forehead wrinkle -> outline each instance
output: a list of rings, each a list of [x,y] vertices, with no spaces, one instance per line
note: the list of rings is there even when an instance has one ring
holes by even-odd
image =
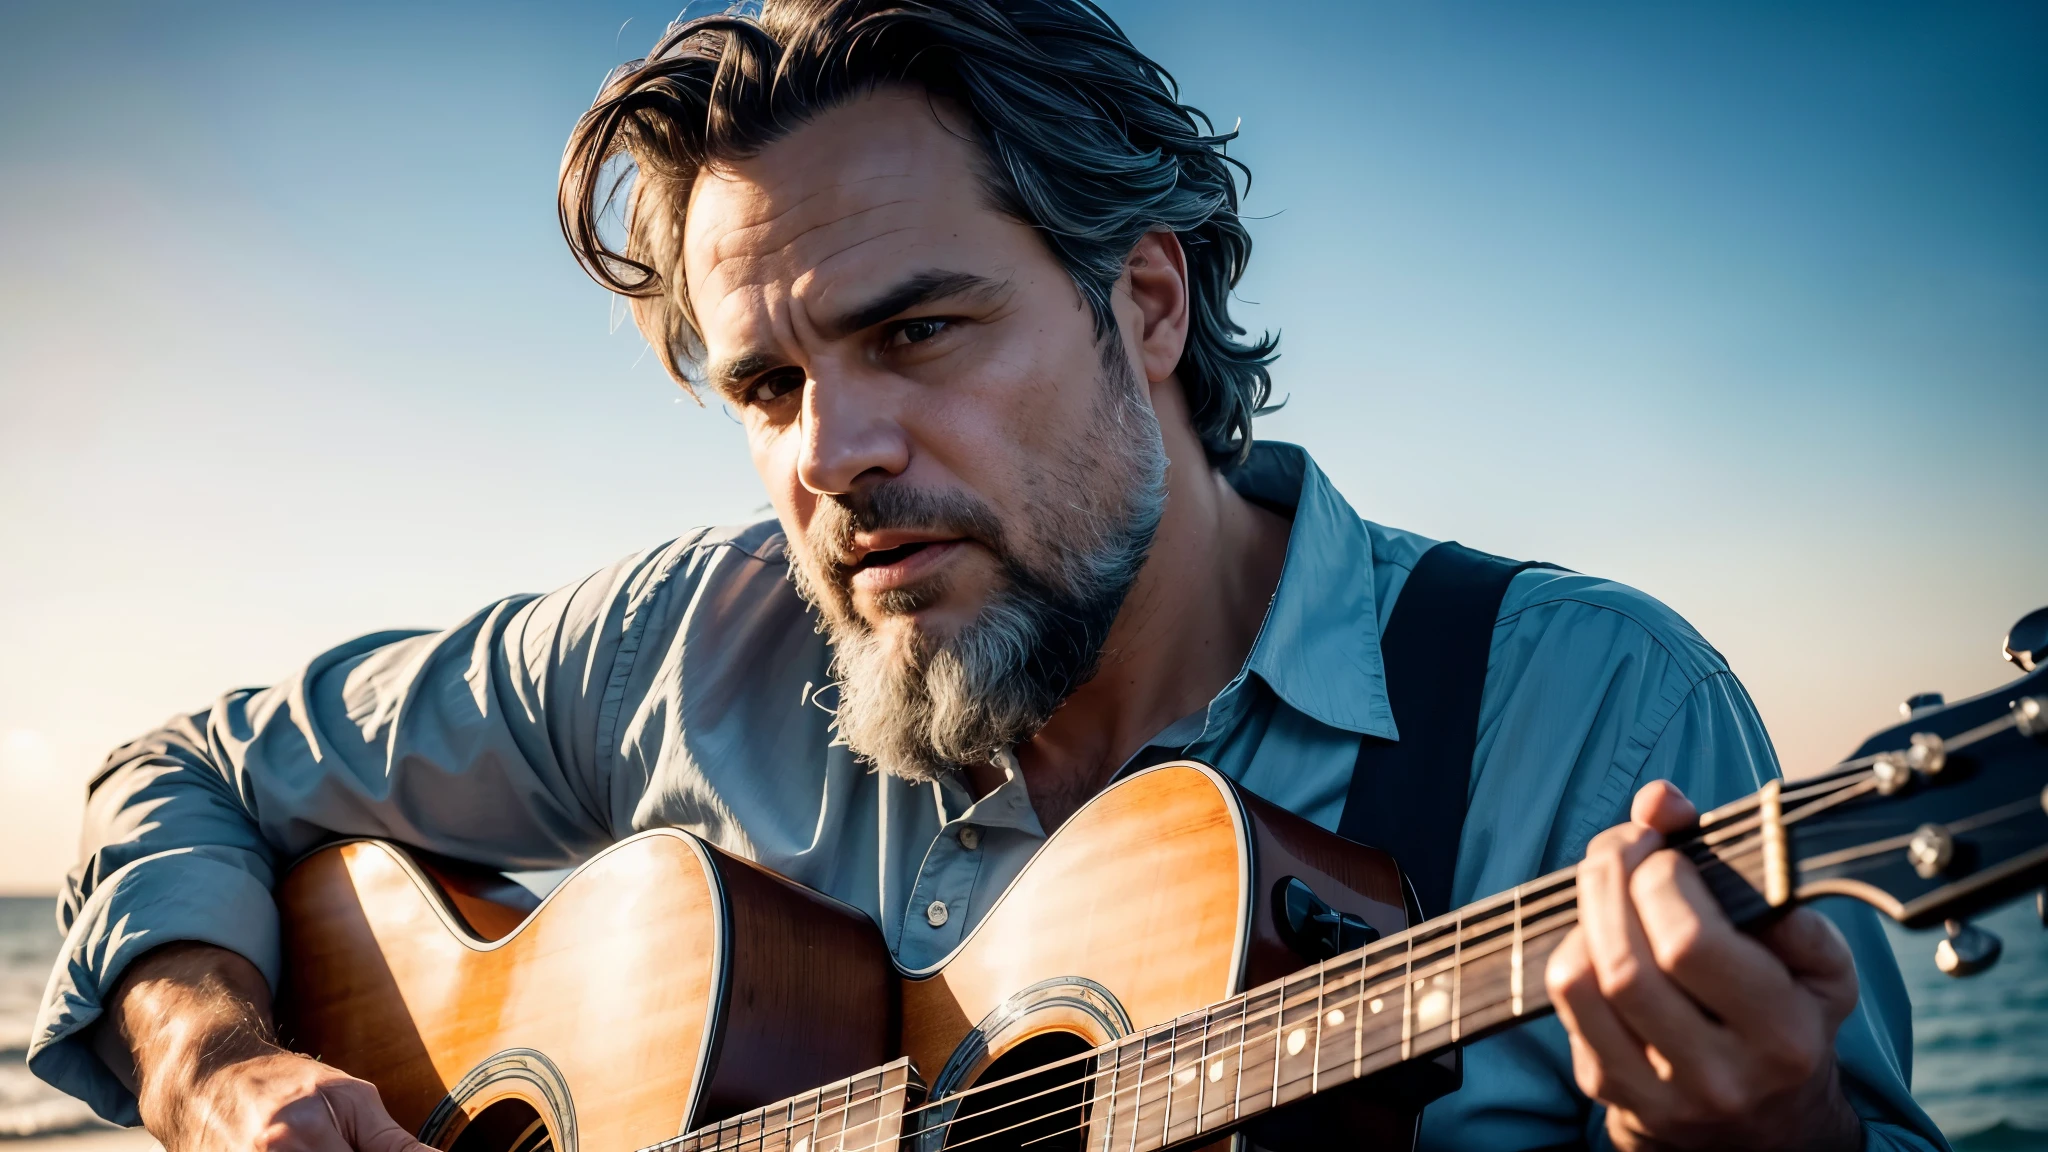
[[[776,241],[772,233],[775,227],[789,212],[780,213],[768,220],[734,229],[714,243],[712,269],[716,270],[731,261],[762,260],[772,255],[795,256],[793,249],[808,237],[820,232],[853,226],[864,217],[893,208],[918,203],[913,198],[904,198],[870,206],[850,213],[803,227],[786,239]],[[758,235],[764,241],[760,248],[752,251],[736,250]],[[881,234],[892,234],[906,229],[899,226]]]

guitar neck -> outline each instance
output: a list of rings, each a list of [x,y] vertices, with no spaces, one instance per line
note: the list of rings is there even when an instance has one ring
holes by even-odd
[[[1085,1147],[1103,1152],[1149,1152],[1212,1139],[1271,1110],[1412,1060],[1427,1059],[1551,1011],[1542,973],[1552,951],[1578,920],[1576,869],[1564,869],[1169,1022],[1134,1033],[1069,1061],[1075,1078],[1091,1081],[1086,1116],[1033,1092],[982,1114],[990,1135],[1050,1121],[1082,1134]],[[848,1152],[932,1145],[946,1140],[959,1097],[923,1105],[915,1078],[900,1060],[884,1069],[734,1118],[643,1152]],[[1704,816],[1697,830],[1672,841],[1697,864],[1710,890],[1737,924],[1758,921],[1788,900],[1780,807],[1805,798],[1809,786],[1783,790],[1774,782],[1764,792]]]
[[[1567,870],[1255,989],[1204,1011],[1128,1037],[1097,1057],[1094,1116],[1088,1147],[1134,1151],[1161,1149],[1239,1126],[1261,1114],[1411,1060],[1429,1058],[1550,1010],[1541,973],[1551,951],[1577,921],[1575,874]]]
[[[1576,869],[1564,869],[1179,1019],[1130,1036],[1097,1053],[1087,1146],[1092,1149],[1149,1152],[1211,1137],[1279,1107],[1410,1061],[1431,1058],[1551,1011],[1543,973],[1551,952],[1578,920]],[[1698,831],[1673,843],[1693,859],[1722,906],[1739,923],[1754,923],[1785,901],[1770,877],[1784,868],[1783,852],[1770,850],[1781,807],[1779,784],[1707,816]]]

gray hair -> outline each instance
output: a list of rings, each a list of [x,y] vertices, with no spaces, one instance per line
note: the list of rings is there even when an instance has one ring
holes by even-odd
[[[1236,132],[1218,133],[1202,112],[1180,102],[1173,77],[1135,48],[1110,17],[1089,0],[769,0],[756,17],[737,11],[672,24],[648,56],[616,68],[570,136],[560,175],[557,212],[578,262],[603,286],[629,298],[636,321],[671,375],[686,386],[704,350],[681,276],[681,213],[696,174],[706,162],[749,157],[825,110],[888,83],[910,83],[967,111],[985,163],[983,177],[995,208],[1035,228],[1088,302],[1100,339],[1114,331],[1110,295],[1130,251],[1147,231],[1173,231],[1185,252],[1190,290],[1190,333],[1177,370],[1198,436],[1214,466],[1240,461],[1250,451],[1252,418],[1268,410],[1276,335],[1250,340],[1228,313],[1228,297],[1245,270],[1252,244],[1238,214],[1237,174],[1250,171],[1223,151]],[[607,218],[624,211],[622,247],[602,236]]]

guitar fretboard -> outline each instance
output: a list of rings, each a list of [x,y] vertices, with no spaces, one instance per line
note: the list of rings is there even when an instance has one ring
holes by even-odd
[[[1090,1152],[1151,1152],[1226,1132],[1266,1112],[1407,1061],[1431,1058],[1551,1010],[1542,974],[1552,951],[1577,921],[1576,869],[1564,869],[1178,1019],[1137,1032],[1070,1061],[1089,1088],[1085,1112],[1037,1091],[978,1111],[975,1138],[949,1142],[959,1102],[1002,1084],[984,1084],[928,1105],[915,1098],[922,1092],[904,1061],[720,1123],[642,1152],[846,1152],[975,1144],[995,1152],[1004,1133],[1066,1123]],[[1762,794],[1707,815],[1698,832],[1673,844],[1697,863],[1710,890],[1738,924],[1772,911],[1770,870],[1784,862],[1769,849],[1782,804],[1802,800],[1808,788],[1779,790],[1775,783]]]
[[[1578,919],[1575,869],[1565,869],[1190,1015],[1127,1037],[1094,1056],[1094,1094],[1085,1147],[1102,1152],[1149,1152],[1232,1129],[1257,1115],[1407,1061],[1433,1057],[1551,1010],[1542,974],[1552,951]],[[1716,898],[1738,923],[1767,914],[1760,805],[1750,799],[1709,815],[1698,834],[1674,846],[1691,856]],[[1776,786],[1766,791],[1776,805]]]

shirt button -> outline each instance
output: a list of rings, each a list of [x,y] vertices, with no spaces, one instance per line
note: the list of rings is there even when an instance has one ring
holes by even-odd
[[[926,910],[926,917],[930,925],[935,928],[944,926],[947,922],[949,914],[946,904],[942,901],[935,900],[929,904]]]
[[[973,826],[963,826],[958,833],[958,841],[965,850],[972,851],[978,849],[980,841],[980,834],[977,828]]]

